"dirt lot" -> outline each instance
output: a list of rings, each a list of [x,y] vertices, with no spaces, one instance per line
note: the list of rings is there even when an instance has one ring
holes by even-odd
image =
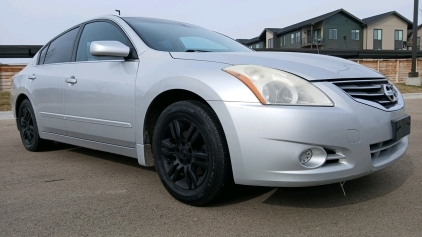
[[[307,188],[271,188],[237,187],[229,199],[209,207],[198,208],[182,204],[173,199],[162,186],[154,169],[138,167],[136,160],[102,152],[65,145],[56,145],[52,150],[39,153],[30,153],[23,148],[13,120],[0,120],[0,236],[422,236],[422,99],[407,100],[408,113],[412,115],[412,131],[409,149],[406,156],[390,167],[368,176],[348,182],[344,185],[347,196],[344,196],[339,184]]]

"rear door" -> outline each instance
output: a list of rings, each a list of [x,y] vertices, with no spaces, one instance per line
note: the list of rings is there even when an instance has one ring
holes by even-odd
[[[68,135],[77,138],[109,144],[127,147],[135,147],[135,80],[139,62],[137,59],[136,52],[130,40],[119,26],[110,21],[105,20],[89,22],[85,24],[80,36],[73,62],[69,64],[66,73],[66,82],[64,88],[64,100],[66,124]],[[90,44],[94,41],[111,41],[120,41],[131,49],[129,57],[124,61],[108,57],[97,57],[90,54]]]
[[[28,70],[26,87],[30,95],[30,99],[36,114],[37,124],[40,132],[45,132],[57,134],[66,135],[66,127],[64,117],[63,90],[66,70],[71,58],[75,40],[79,31],[80,27],[71,29],[55,38],[42,49],[36,65]]]

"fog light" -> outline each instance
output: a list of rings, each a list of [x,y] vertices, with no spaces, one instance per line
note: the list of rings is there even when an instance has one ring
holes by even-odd
[[[325,163],[327,156],[327,154],[325,150],[321,148],[317,147],[313,147],[305,150],[301,153],[299,157],[299,161],[301,165],[307,168],[317,168],[321,166]]]

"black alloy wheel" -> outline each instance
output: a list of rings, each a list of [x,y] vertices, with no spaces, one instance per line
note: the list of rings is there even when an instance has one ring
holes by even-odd
[[[179,188],[193,190],[202,184],[210,167],[210,159],[204,137],[200,131],[193,122],[185,119],[175,119],[168,124],[161,139],[161,153],[164,167],[169,177]]]
[[[39,133],[37,124],[34,112],[31,104],[29,100],[25,99],[21,104],[17,112],[18,116],[17,121],[18,129],[19,129],[22,142],[25,148],[30,151],[38,151],[44,149],[48,145],[53,143],[47,140],[42,139],[39,137]]]
[[[35,137],[35,132],[33,116],[31,112],[28,107],[24,107],[21,112],[22,112],[20,122],[22,133],[22,140],[25,146],[30,146],[34,143]]]
[[[214,112],[208,106],[196,101],[181,101],[168,106],[159,117],[155,127],[152,144],[155,163],[157,172],[163,184],[167,190],[172,196],[180,201],[190,205],[201,206],[216,200],[221,197],[225,189],[233,183],[232,173],[229,154],[227,144],[222,127]]]

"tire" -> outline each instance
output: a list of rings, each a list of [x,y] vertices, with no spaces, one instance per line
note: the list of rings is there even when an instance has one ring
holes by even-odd
[[[154,131],[153,141],[152,145],[156,169],[161,180],[164,186],[171,195],[176,199],[184,203],[195,206],[203,206],[219,199],[225,192],[225,190],[233,184],[233,179],[229,153],[227,143],[220,123],[217,117],[211,109],[200,102],[194,101],[180,101],[169,106],[162,112],[157,121]]]
[[[46,140],[40,138],[34,111],[30,102],[27,98],[21,104],[19,108],[17,122],[22,142],[25,148],[29,151],[35,152],[36,151],[40,151],[44,149],[49,145],[53,143],[52,141]]]

